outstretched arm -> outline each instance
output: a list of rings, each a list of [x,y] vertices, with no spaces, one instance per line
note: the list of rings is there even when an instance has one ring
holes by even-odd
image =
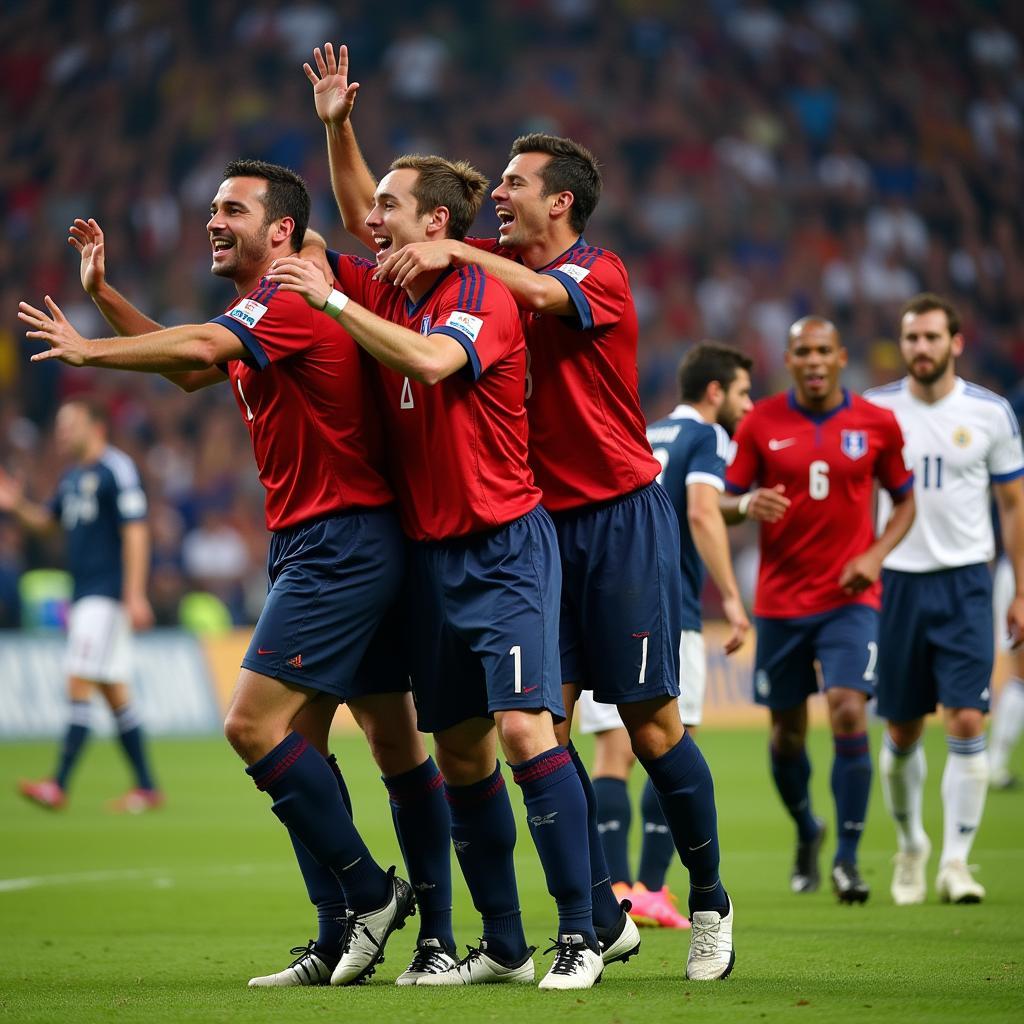
[[[348,83],[348,46],[340,44],[336,56],[332,43],[327,42],[322,51],[319,47],[314,50],[315,71],[308,62],[302,66],[312,86],[316,112],[325,125],[332,187],[346,231],[373,249],[372,234],[365,224],[365,218],[373,207],[376,181],[361,152],[351,122],[351,115],[360,83]]]
[[[118,336],[138,336],[161,330],[163,326],[145,315],[107,281],[105,274],[105,238],[97,220],[77,218],[69,229],[68,242],[81,256],[80,275],[83,288],[90,297],[105,320]],[[208,370],[166,374],[167,378],[188,393],[221,382],[225,377],[219,370],[213,368]]]
[[[191,370],[209,370],[226,361],[245,358],[248,352],[242,343],[231,331],[214,322],[165,329],[135,337],[102,339],[91,341],[78,334],[54,301],[46,295],[47,313],[24,302],[19,303],[18,318],[32,329],[25,332],[27,337],[45,342],[50,348],[32,355],[31,362],[58,359],[72,366],[91,366],[167,374]]]

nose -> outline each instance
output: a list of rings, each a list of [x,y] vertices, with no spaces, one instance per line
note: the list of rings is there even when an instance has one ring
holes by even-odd
[[[496,186],[491,195],[492,200],[497,202],[502,201],[508,198],[503,183]]]

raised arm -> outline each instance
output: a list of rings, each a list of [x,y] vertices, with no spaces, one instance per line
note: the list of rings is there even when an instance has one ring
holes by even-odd
[[[25,332],[27,337],[45,342],[50,347],[31,356],[33,362],[58,359],[72,366],[89,366],[159,373],[166,375],[183,371],[208,371],[229,360],[245,358],[248,352],[236,335],[218,323],[206,323],[165,329],[134,337],[87,340],[75,331],[56,303],[46,295],[47,313],[24,302],[19,303],[19,319],[32,329]]]
[[[332,188],[345,228],[354,237],[373,249],[372,234],[365,224],[365,218],[373,207],[373,198],[377,183],[360,150],[351,122],[351,115],[360,83],[348,83],[349,58],[346,44],[339,45],[336,55],[332,42],[327,42],[322,51],[319,47],[314,50],[315,70],[308,62],[302,66],[312,86],[316,111],[325,126]]]
[[[81,257],[80,274],[82,286],[106,321],[117,335],[124,337],[145,335],[162,329],[162,325],[145,315],[107,281],[105,274],[105,238],[97,220],[77,218],[69,229],[68,243],[74,247]],[[215,368],[204,370],[165,374],[167,378],[188,393],[224,380],[224,375]]]

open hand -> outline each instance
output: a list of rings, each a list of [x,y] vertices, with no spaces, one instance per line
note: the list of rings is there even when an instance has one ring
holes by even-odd
[[[91,296],[97,295],[105,280],[105,252],[103,232],[95,219],[91,218],[86,220],[77,217],[69,230],[68,243],[75,248],[81,257],[80,274],[83,289]]]
[[[336,57],[332,43],[326,42],[322,52],[319,47],[315,48],[313,56],[316,64],[316,71],[308,62],[302,66],[306,76],[313,86],[314,101],[317,114],[326,125],[341,125],[350,118],[360,84],[348,82],[348,70],[349,64],[347,46],[343,44],[339,45]]]
[[[32,329],[25,332],[28,338],[45,341],[50,347],[31,356],[31,362],[39,362],[57,358],[71,366],[81,366],[86,363],[87,349],[87,341],[75,330],[54,301],[47,295],[43,298],[50,313],[42,311],[24,302],[19,303],[18,318]]]

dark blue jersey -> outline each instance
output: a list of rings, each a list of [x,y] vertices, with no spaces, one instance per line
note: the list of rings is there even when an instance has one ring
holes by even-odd
[[[690,533],[687,516],[687,486],[696,483],[708,484],[720,492],[724,490],[724,477],[730,440],[725,430],[717,424],[707,423],[691,405],[681,404],[667,417],[648,426],[647,437],[662,468],[658,480],[667,492],[678,517],[680,538],[680,558],[683,587],[683,629],[700,631],[701,627],[700,596],[704,579],[704,568]]]
[[[89,596],[103,596],[121,600],[123,567],[121,523],[145,519],[147,504],[135,464],[127,454],[109,446],[95,463],[72,467],[62,478],[49,507],[65,531],[68,569],[73,579],[73,600]]]

